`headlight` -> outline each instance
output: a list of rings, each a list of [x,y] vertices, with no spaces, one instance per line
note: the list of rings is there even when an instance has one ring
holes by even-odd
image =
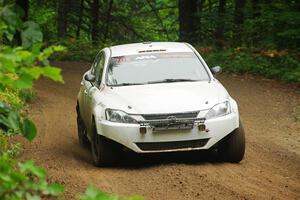
[[[126,113],[120,110],[106,109],[106,118],[107,120],[112,122],[127,123],[138,123],[137,120],[136,120]]]
[[[231,113],[230,103],[227,100],[226,102],[220,103],[216,105],[208,111],[208,112],[205,116],[206,119],[209,119],[218,117],[226,115]]]

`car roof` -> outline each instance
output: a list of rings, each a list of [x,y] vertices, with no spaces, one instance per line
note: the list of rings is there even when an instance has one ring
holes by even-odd
[[[171,52],[193,52],[193,50],[189,47],[187,43],[175,42],[145,42],[141,43],[135,43],[119,45],[110,47],[111,53],[111,57],[121,56],[132,55],[147,53],[161,53],[166,52],[164,53]]]

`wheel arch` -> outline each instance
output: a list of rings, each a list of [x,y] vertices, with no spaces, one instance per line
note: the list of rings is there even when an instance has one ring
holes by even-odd
[[[76,111],[78,115],[80,113],[80,109],[78,108],[80,108],[78,99],[77,98],[76,105]]]

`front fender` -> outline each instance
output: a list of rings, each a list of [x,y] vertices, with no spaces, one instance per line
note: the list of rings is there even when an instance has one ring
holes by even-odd
[[[99,125],[102,120],[105,120],[105,109],[104,104],[103,106],[100,102],[99,104],[95,105],[92,111],[92,120],[94,120],[94,123],[91,123],[91,128],[90,126],[88,129],[88,136],[90,140],[92,136],[92,131],[91,133],[93,127],[92,126],[96,126],[97,133],[101,135],[101,130],[99,130],[99,128],[98,123]]]
[[[237,119],[236,117],[237,122],[236,122],[239,126],[239,120],[240,122],[239,116],[239,112],[237,102],[231,97],[229,97],[230,107],[231,105],[232,111],[232,112],[237,114]]]

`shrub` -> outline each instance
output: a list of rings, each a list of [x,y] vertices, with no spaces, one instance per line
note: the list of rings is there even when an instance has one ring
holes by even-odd
[[[286,81],[295,82],[300,82],[300,61],[294,53],[289,53],[285,51],[269,50],[254,49],[246,48],[230,48],[222,50],[205,51],[201,48],[200,47],[199,51],[204,53],[202,54],[209,66],[221,65],[225,71],[237,73],[248,73],[259,74],[270,78],[274,78]]]
[[[20,110],[24,106],[24,102],[22,98],[20,96],[20,92],[19,90],[15,90],[7,88],[6,89],[2,91],[0,89],[0,101],[6,103],[6,104],[10,104],[14,109]]]
[[[0,155],[6,154],[11,157],[13,158],[18,156],[22,150],[23,149],[21,144],[17,142],[13,142],[11,141],[11,137],[3,133],[2,134],[2,130],[0,130]]]
[[[23,199],[30,200],[38,200],[44,197],[55,197],[62,193],[64,189],[62,186],[56,183],[51,184],[50,185],[46,179],[46,173],[44,169],[34,164],[34,161],[28,160],[22,163],[17,163],[13,160],[8,156],[8,155],[4,154],[0,156],[0,199],[23,200]]]
[[[22,22],[19,15],[14,8],[14,5],[6,5],[4,1],[0,1],[0,96],[0,199],[6,200],[40,199],[46,196],[56,196],[63,192],[63,187],[57,183],[49,184],[46,180],[46,175],[45,170],[37,166],[30,160],[18,164],[11,158],[16,156],[20,150],[20,144],[11,143],[10,137],[20,133],[27,139],[31,141],[36,135],[36,128],[33,122],[19,113],[24,106],[24,102],[30,100],[32,96],[31,90],[32,86],[32,82],[42,76],[48,77],[53,80],[62,82],[62,78],[60,74],[60,70],[49,65],[48,58],[55,52],[62,51],[65,49],[60,46],[52,46],[42,49],[42,34],[37,24],[33,22]],[[13,47],[13,39],[17,31],[21,32],[22,47]]]
[[[52,59],[59,60],[66,60],[79,61],[83,61],[92,62],[97,54],[102,48],[104,46],[100,45],[95,45],[90,42],[87,41],[75,40],[64,41],[63,45],[67,47],[68,51],[63,52],[58,55],[57,55]]]

